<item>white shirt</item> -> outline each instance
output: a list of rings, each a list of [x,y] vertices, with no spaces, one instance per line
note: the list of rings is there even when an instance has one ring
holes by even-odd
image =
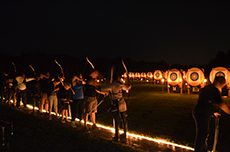
[[[22,91],[26,89],[26,85],[27,84],[23,83],[24,79],[22,76],[18,76],[15,78],[17,82],[17,88]],[[25,78],[25,81],[28,82],[36,79],[34,78]]]

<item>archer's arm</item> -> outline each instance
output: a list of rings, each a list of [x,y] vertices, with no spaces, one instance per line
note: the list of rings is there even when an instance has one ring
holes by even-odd
[[[230,115],[230,111],[227,105],[223,102],[219,104],[218,104],[221,109],[226,113]]]

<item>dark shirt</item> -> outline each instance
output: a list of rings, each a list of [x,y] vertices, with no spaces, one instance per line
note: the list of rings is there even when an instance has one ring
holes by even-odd
[[[57,85],[55,88],[53,83],[50,83],[50,84],[47,90],[47,95],[48,97],[52,95],[57,95],[57,92],[59,91],[53,91],[59,87]]]
[[[41,78],[43,79],[40,79],[40,83],[41,89],[40,88],[41,92],[46,93],[47,93],[49,85],[49,79],[45,78]]]
[[[85,94],[84,92],[85,96],[91,97],[95,97],[97,94],[96,90],[97,88],[95,86],[86,84],[85,87]]]
[[[66,90],[63,86],[59,88],[61,89],[59,90],[57,95],[59,99],[63,99],[72,100],[73,96],[73,94],[71,90],[69,89],[70,90]]]
[[[32,97],[38,97],[39,99],[40,95],[40,82],[35,80],[33,80],[32,82],[31,80],[30,86],[28,88],[30,92]]]
[[[198,114],[203,117],[211,117],[214,111],[214,105],[212,104],[218,104],[222,102],[220,91],[213,85],[212,84],[207,86],[206,86],[202,89],[201,89],[198,100],[197,104],[194,108],[194,112]]]

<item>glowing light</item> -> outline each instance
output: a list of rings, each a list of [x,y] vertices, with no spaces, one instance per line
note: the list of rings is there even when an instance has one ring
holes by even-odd
[[[186,82],[185,85],[188,85]]]
[[[182,82],[182,79],[180,79],[180,82]]]
[[[149,80],[146,80],[146,82],[149,82]]]
[[[207,79],[204,79],[205,84],[207,81]]]
[[[97,82],[100,82],[100,80],[97,80]]]
[[[103,81],[103,79],[100,80]]]
[[[161,80],[163,84],[164,80],[164,79]]]
[[[159,143],[160,144],[162,144],[169,145],[173,147],[174,150],[176,146],[177,147],[185,149],[194,151],[194,148],[193,148],[186,146],[177,144],[175,143],[169,142],[168,143],[166,139],[161,139],[153,138],[149,137],[136,134],[135,134],[128,132],[127,131],[127,136],[129,136],[135,138],[143,139]],[[110,127],[104,126],[100,124],[97,124],[98,127],[101,128],[111,131],[113,133],[115,133],[115,129]],[[33,106],[27,104],[27,107],[31,109],[33,109]],[[93,125],[93,123],[91,122],[87,122],[88,125]],[[36,107],[34,109],[38,110],[40,108]],[[74,120],[79,121],[81,121],[77,118]],[[121,130],[118,132],[123,133],[125,133]],[[71,117],[67,117],[67,119],[71,119]],[[50,113],[55,115],[55,113],[54,112]],[[83,119],[81,122],[84,123]],[[46,111],[44,110],[43,110],[44,112]],[[59,115],[60,114],[56,115],[59,116]]]
[[[130,92],[128,91],[130,90],[126,90],[126,93]]]

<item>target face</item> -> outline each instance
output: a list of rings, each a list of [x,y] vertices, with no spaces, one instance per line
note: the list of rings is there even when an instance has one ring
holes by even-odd
[[[199,74],[197,72],[193,72],[190,76],[191,80],[194,81],[198,80],[199,78]]]
[[[160,73],[158,71],[155,75],[156,78],[159,78],[160,77]]]
[[[170,78],[173,82],[174,81],[177,79],[177,74],[176,73],[172,73],[171,75],[170,73]]]
[[[215,77],[221,76],[225,77],[225,74],[222,72],[217,72],[215,76],[217,76]]]

